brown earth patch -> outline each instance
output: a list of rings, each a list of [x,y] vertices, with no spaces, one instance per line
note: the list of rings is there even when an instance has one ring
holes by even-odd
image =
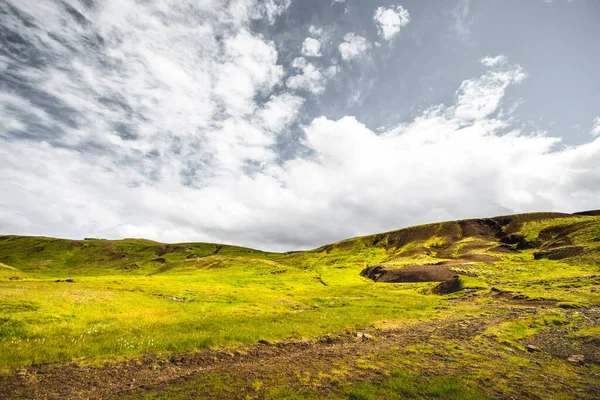
[[[30,255],[44,251],[45,247],[46,246],[40,245],[29,248],[29,249],[26,250],[25,254],[28,256],[30,256]]]
[[[542,240],[547,241],[553,239],[560,239],[564,238],[568,235],[577,231],[589,225],[591,223],[588,221],[583,221],[581,222],[565,225],[552,226],[544,229],[539,233],[538,237]]]
[[[120,269],[127,271],[130,271],[135,270],[140,268],[140,267],[137,263],[133,263],[121,267]]]
[[[497,246],[490,249],[488,250],[490,251],[500,253],[516,253],[519,251],[509,245],[503,244],[504,245]]]
[[[545,250],[534,253],[534,259],[538,260],[541,259],[558,260],[575,257],[581,255],[585,252],[585,248],[578,246],[570,246],[566,247]]]
[[[539,240],[544,242],[542,245],[543,248],[548,249],[572,245],[572,240],[568,236],[571,234],[588,226],[594,222],[588,221],[580,222],[564,225],[548,227],[542,230],[539,234]]]
[[[490,295],[493,299],[508,302],[512,304],[535,307],[555,306],[558,302],[556,300],[540,299],[531,299],[526,296],[517,294],[510,292],[505,291],[492,287],[491,290]]]
[[[586,211],[573,213],[573,215],[590,216],[600,216],[600,210],[589,210],[591,211]]]
[[[462,231],[462,237],[476,237],[490,239],[495,239],[501,232],[501,225],[496,221],[492,219],[472,219],[468,220],[463,220],[458,222]]]
[[[425,265],[409,266],[401,268],[394,268],[382,265],[370,266],[361,271],[360,275],[368,278],[376,282],[398,283],[419,282],[439,282],[448,280],[453,278],[456,273],[451,270],[449,266],[439,265]]]
[[[463,285],[458,276],[454,276],[452,279],[442,282],[436,286],[432,289],[432,293],[442,295],[454,293],[459,291],[463,289]]]
[[[372,246],[378,246],[382,245],[386,248],[394,248],[398,249],[412,242],[416,242],[425,241],[434,235],[438,231],[434,225],[424,225],[422,226],[412,227],[388,233],[375,235],[373,238]]]
[[[567,359],[573,355],[584,355],[583,363],[589,363],[600,364],[600,339],[597,337],[581,337],[570,335],[573,333],[572,330],[564,328],[548,328],[537,334],[524,343],[535,346],[542,351],[547,353],[556,358]]]
[[[160,257],[166,254],[175,253],[180,253],[185,252],[188,250],[184,247],[175,245],[165,245],[161,246],[158,246],[155,251],[155,254]]]

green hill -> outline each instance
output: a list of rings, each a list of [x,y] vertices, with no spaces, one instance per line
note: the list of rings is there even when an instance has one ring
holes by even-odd
[[[512,376],[496,377],[514,367],[534,374],[538,358],[552,366],[555,385],[521,386],[542,398],[557,390],[572,390],[578,383],[599,389],[600,341],[600,211],[574,214],[536,213],[435,223],[345,240],[309,251],[274,253],[233,246],[202,243],[165,244],[143,239],[104,240],[100,239],[73,240],[0,235],[0,390],[3,376],[20,383],[14,369],[46,363],[78,362],[95,367],[104,362],[178,354],[201,354],[208,349],[239,349],[240,354],[253,354],[253,343],[312,341],[316,347],[358,332],[367,332],[379,338],[374,359],[346,361],[341,357],[329,372],[316,369],[312,372],[338,381],[331,393],[343,396],[363,390],[374,393],[387,385],[405,384],[413,378],[402,376],[380,386],[354,387],[352,376],[363,376],[369,380],[400,367],[418,374],[446,376],[447,361],[440,363],[435,359],[454,359],[466,373],[458,387],[466,383],[484,395],[521,396]],[[423,340],[395,354],[385,338],[411,326]],[[584,356],[587,370],[577,381],[568,381],[581,368],[566,359],[573,354]],[[456,323],[479,327],[468,336],[434,333],[451,332]],[[258,386],[240,387],[240,393],[266,397],[266,392]],[[29,386],[45,394],[39,383],[23,383],[22,397],[32,397]],[[304,394],[319,397],[323,394],[317,385]],[[271,382],[274,390],[290,383],[280,375],[281,383]],[[202,384],[216,391],[207,374]],[[285,371],[272,362],[275,376]],[[190,388],[177,386],[185,399]],[[222,386],[241,384],[232,377]],[[485,385],[485,379],[493,379],[495,390]],[[424,385],[429,378],[415,378]],[[534,354],[526,348],[534,345]]]
[[[323,263],[365,266],[370,262],[379,262],[398,267],[416,263],[431,264],[439,261],[458,260],[472,262],[512,258],[518,254],[533,254],[535,258],[555,260],[570,259],[597,261],[600,247],[600,210],[574,214],[552,213],[533,213],[482,219],[451,221],[417,226],[390,232],[349,239],[306,252],[274,253],[234,246],[203,243],[166,244],[143,239],[106,240],[102,239],[71,240],[42,237],[0,236],[0,263],[16,266],[23,272],[47,274],[81,274],[85,275],[134,274],[147,275],[209,264],[214,260],[222,260],[221,267],[231,260],[243,258],[282,261],[301,268],[319,267]]]

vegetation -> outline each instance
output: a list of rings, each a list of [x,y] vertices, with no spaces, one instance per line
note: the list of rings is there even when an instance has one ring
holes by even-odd
[[[272,378],[253,376],[247,385],[234,374],[218,373],[191,374],[185,382],[174,385],[156,384],[154,389],[133,391],[132,397],[186,398],[221,392],[221,397],[308,398],[479,398],[514,395],[525,389],[543,398],[547,394],[594,398],[600,388],[600,330],[600,214],[592,212],[587,215],[537,213],[487,219],[443,222],[347,240],[306,252],[272,253],[238,247],[203,243],[164,244],[142,239],[108,240],[68,240],[38,237],[0,236],[0,390],[22,378],[18,371],[29,371],[41,364],[73,362],[90,369],[137,360],[154,363],[173,354],[199,354],[237,351],[243,356],[262,349],[255,343],[311,343],[315,346],[333,346],[340,337],[340,348],[364,351],[366,358],[336,352],[335,362],[306,366],[310,376],[303,376],[293,364],[264,366]],[[412,272],[430,268],[448,268],[457,275],[455,290],[440,291],[440,282],[377,283],[359,274],[367,267],[377,265],[389,270],[410,267]],[[373,339],[356,343],[356,332],[371,332]],[[542,378],[538,376],[541,361],[554,369]],[[573,353],[585,356],[581,364],[567,360]],[[400,328],[408,333],[393,339]],[[521,388],[513,386],[516,379],[524,382]],[[418,333],[410,343],[403,337]],[[399,340],[397,348],[388,344]]]

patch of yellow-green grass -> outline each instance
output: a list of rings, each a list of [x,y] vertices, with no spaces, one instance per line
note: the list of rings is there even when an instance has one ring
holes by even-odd
[[[579,337],[583,337],[593,339],[597,341],[600,341],[600,326],[587,326],[571,333],[572,336]]]
[[[419,286],[377,285],[353,273],[345,280],[343,272],[332,273],[326,268],[317,271],[288,268],[262,260],[242,262],[229,259],[227,267],[148,276],[88,276],[72,278],[73,282],[49,277],[44,279],[0,282],[0,367],[77,359],[98,360],[140,355],[146,352],[159,353],[192,351],[196,349],[254,343],[261,339],[272,341],[287,338],[311,337],[374,325],[381,320],[414,320],[433,318],[440,312],[435,308],[443,301],[439,297],[419,295]],[[321,279],[315,279],[316,271],[321,273]]]
[[[572,316],[567,316],[564,311],[554,310],[542,310],[541,314],[526,318],[521,318],[505,322],[489,328],[485,331],[484,335],[492,335],[497,338],[498,342],[516,347],[522,347],[522,341],[526,339],[530,338],[544,329],[560,327],[568,327],[577,328],[583,321],[582,317]]]
[[[569,217],[528,221],[523,223],[518,232],[524,235],[526,241],[531,242],[537,240],[541,231],[547,228],[554,227],[567,226],[587,221],[593,222],[598,220],[598,217],[590,216],[571,216]]]
[[[391,371],[390,377],[374,382],[366,382],[352,385],[346,389],[346,394],[348,399],[356,400],[395,399],[429,399],[433,398],[465,400],[472,399],[486,399],[488,397],[478,389],[470,386],[459,379],[455,378],[440,376],[425,376],[407,373],[400,370]]]
[[[288,338],[312,337],[373,326],[405,326],[420,321],[463,314],[475,305],[495,305],[487,290],[492,286],[525,300],[552,300],[575,307],[600,305],[600,280],[598,276],[598,253],[591,252],[585,260],[534,260],[534,249],[518,252],[488,253],[486,239],[467,237],[450,244],[456,222],[409,228],[407,232],[418,234],[415,240],[402,239],[400,248],[387,245],[399,235],[393,232],[347,240],[306,252],[272,253],[238,247],[203,243],[164,244],[141,239],[107,240],[70,240],[34,237],[0,236],[0,305],[0,367],[13,367],[36,363],[82,359],[91,361],[137,356],[146,352],[161,353],[193,351],[197,349],[252,343],[262,339],[271,341]],[[470,263],[454,267],[476,276],[460,277],[466,291],[450,296],[433,295],[430,290],[436,283],[381,284],[358,275],[366,266],[383,263],[400,267],[413,264],[432,264],[446,259],[438,256],[438,250],[446,256],[461,258],[461,253],[492,254],[501,258],[495,263]],[[599,217],[574,217],[546,218],[544,213],[516,218],[512,229],[534,240],[545,227],[599,220],[569,236],[589,248],[596,246],[600,224]],[[496,332],[510,340],[520,340],[540,328],[535,321],[515,321]]]

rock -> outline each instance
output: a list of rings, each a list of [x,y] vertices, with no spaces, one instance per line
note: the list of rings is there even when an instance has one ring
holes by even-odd
[[[364,337],[364,333],[360,332],[357,332],[356,335],[357,338],[362,339]]]
[[[540,350],[537,346],[531,345],[527,345],[526,348],[527,351],[531,353],[535,352],[539,352]]]
[[[363,335],[363,340],[369,340],[373,338],[372,335],[366,333],[364,334]]]
[[[568,361],[575,364],[583,365],[585,360],[585,357],[582,355],[570,355],[572,356],[568,357]]]

